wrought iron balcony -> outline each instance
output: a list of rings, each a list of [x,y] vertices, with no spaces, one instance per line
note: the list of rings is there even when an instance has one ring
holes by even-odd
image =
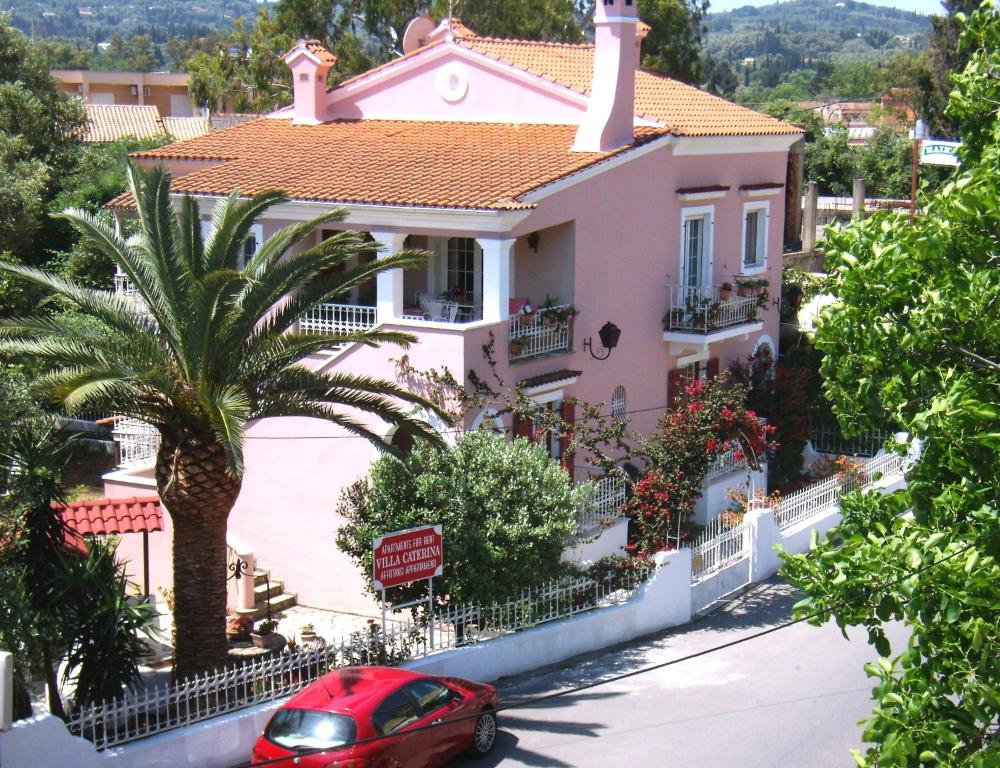
[[[539,310],[531,314],[518,314],[510,316],[508,335],[509,357],[510,361],[517,361],[541,355],[567,351],[571,350],[572,326],[572,305],[561,305]]]
[[[762,296],[754,295],[741,296],[716,286],[689,286],[669,285],[668,289],[668,310],[664,320],[664,331],[698,334],[708,334],[725,329],[758,322]]]

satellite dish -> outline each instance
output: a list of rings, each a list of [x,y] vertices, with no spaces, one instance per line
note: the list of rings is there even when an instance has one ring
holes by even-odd
[[[402,46],[404,55],[412,52],[424,46],[427,39],[437,26],[429,15],[421,15],[412,19],[407,25],[403,35]]]

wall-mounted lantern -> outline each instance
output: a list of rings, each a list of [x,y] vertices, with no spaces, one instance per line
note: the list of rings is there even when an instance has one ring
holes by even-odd
[[[598,335],[605,354],[601,355],[595,354],[592,345],[592,338],[588,338],[584,340],[584,348],[588,350],[595,359],[602,360],[606,359],[610,356],[611,352],[617,345],[622,331],[616,325],[609,321],[604,324],[598,331]]]

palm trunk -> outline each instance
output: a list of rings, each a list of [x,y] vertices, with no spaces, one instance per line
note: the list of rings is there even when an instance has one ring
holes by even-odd
[[[228,476],[226,457],[222,448],[209,436],[200,437],[163,435],[156,465],[156,476],[159,495],[173,522],[174,617],[175,635],[173,676],[177,680],[223,667],[227,661],[227,642],[225,634],[226,598],[226,532],[228,515],[239,493],[242,478]]]

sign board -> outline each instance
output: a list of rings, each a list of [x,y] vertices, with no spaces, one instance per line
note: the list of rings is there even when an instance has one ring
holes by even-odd
[[[957,149],[961,146],[961,142],[930,139],[926,139],[920,142],[919,163],[932,165],[959,166],[959,159],[957,155]]]
[[[373,578],[375,588],[380,590],[442,575],[443,568],[443,538],[441,525],[434,525],[405,530],[386,534],[373,540]]]

